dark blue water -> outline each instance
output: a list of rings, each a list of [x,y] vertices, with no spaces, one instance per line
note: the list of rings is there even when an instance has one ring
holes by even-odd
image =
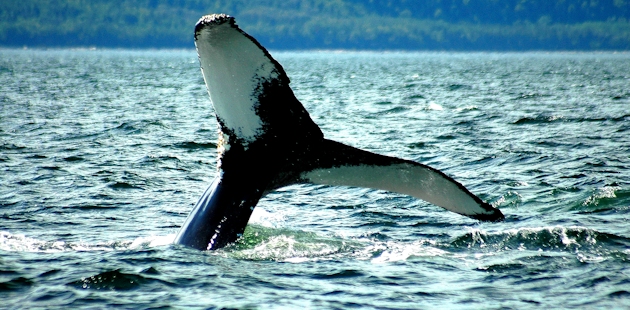
[[[630,53],[428,53],[272,52],[291,77],[294,91],[328,138],[383,154],[415,160],[442,170],[503,211],[507,221],[500,223],[480,223],[406,196],[368,189],[301,185],[283,188],[260,201],[241,242],[216,252],[202,252],[169,244],[199,196],[215,176],[217,127],[194,51],[0,50],[0,299],[6,308],[223,308],[362,308],[395,309],[456,308],[630,308]]]

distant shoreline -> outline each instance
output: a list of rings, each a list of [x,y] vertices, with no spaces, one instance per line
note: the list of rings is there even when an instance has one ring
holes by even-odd
[[[167,1],[129,1],[113,2],[108,0],[68,1],[21,0],[0,2],[0,46],[10,47],[73,48],[131,48],[135,49],[194,48],[193,31],[195,23],[204,15],[212,13],[226,13],[234,16],[237,24],[267,48],[273,50],[357,50],[454,51],[599,51],[630,51],[630,6],[626,0],[590,2],[579,5],[574,1],[521,0],[476,0],[374,1],[340,0],[332,2],[305,0],[290,3],[285,0],[268,0],[260,2],[246,2],[230,0],[208,2],[195,0]]]
[[[272,48],[268,50],[272,53],[367,53],[466,53],[495,53],[499,54],[512,53],[516,54],[523,53],[561,53],[570,54],[591,53],[614,54],[630,54],[630,50],[598,49],[600,50],[546,50],[542,49],[520,50],[439,50],[390,49],[392,50],[384,49],[276,49]],[[21,47],[7,46],[0,45],[0,50],[25,51],[139,51],[160,51],[183,52],[195,52],[195,48],[145,47],[141,48],[133,47],[101,47],[91,46],[87,47],[75,46],[25,46]]]

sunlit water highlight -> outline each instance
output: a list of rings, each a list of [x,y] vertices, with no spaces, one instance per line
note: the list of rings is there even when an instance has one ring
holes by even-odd
[[[0,298],[6,308],[79,308],[83,307],[166,308],[373,308],[384,309],[466,308],[630,308],[630,53],[391,53],[331,52],[271,53],[285,66],[295,92],[328,138],[383,154],[415,160],[442,170],[506,213],[505,223],[480,223],[402,195],[367,189],[302,185],[284,188],[262,199],[241,242],[210,254],[169,244],[200,194],[215,176],[216,124],[194,51],[0,50]]]

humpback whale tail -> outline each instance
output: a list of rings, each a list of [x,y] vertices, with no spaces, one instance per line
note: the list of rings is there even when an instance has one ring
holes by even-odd
[[[391,191],[409,195],[463,215],[483,221],[503,221],[503,214],[471,193],[462,185],[438,170],[412,161],[375,154],[327,139],[295,96],[289,85],[290,81],[281,65],[252,37],[240,29],[235,23],[234,18],[224,14],[203,16],[196,25],[194,36],[202,72],[219,124],[219,142],[218,175],[200,199],[175,238],[175,243],[203,250],[217,249],[235,241],[242,235],[251,214],[259,199],[269,192],[286,185],[304,183],[366,187]]]

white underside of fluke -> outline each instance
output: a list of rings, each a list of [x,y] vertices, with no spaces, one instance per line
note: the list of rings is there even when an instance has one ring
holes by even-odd
[[[302,174],[302,178],[313,184],[340,186],[362,187],[385,190],[413,196],[456,213],[465,215],[488,214],[492,212],[485,209],[468,193],[451,180],[439,173],[425,166],[408,164],[395,164],[387,166],[359,165],[351,165],[313,170]]]
[[[208,25],[197,32],[195,41],[203,75],[209,94],[217,116],[221,122],[246,144],[253,142],[262,134],[263,122],[255,110],[259,104],[258,97],[262,90],[261,83],[278,78],[279,74],[274,65],[261,49],[244,34],[227,22],[219,25]]]

